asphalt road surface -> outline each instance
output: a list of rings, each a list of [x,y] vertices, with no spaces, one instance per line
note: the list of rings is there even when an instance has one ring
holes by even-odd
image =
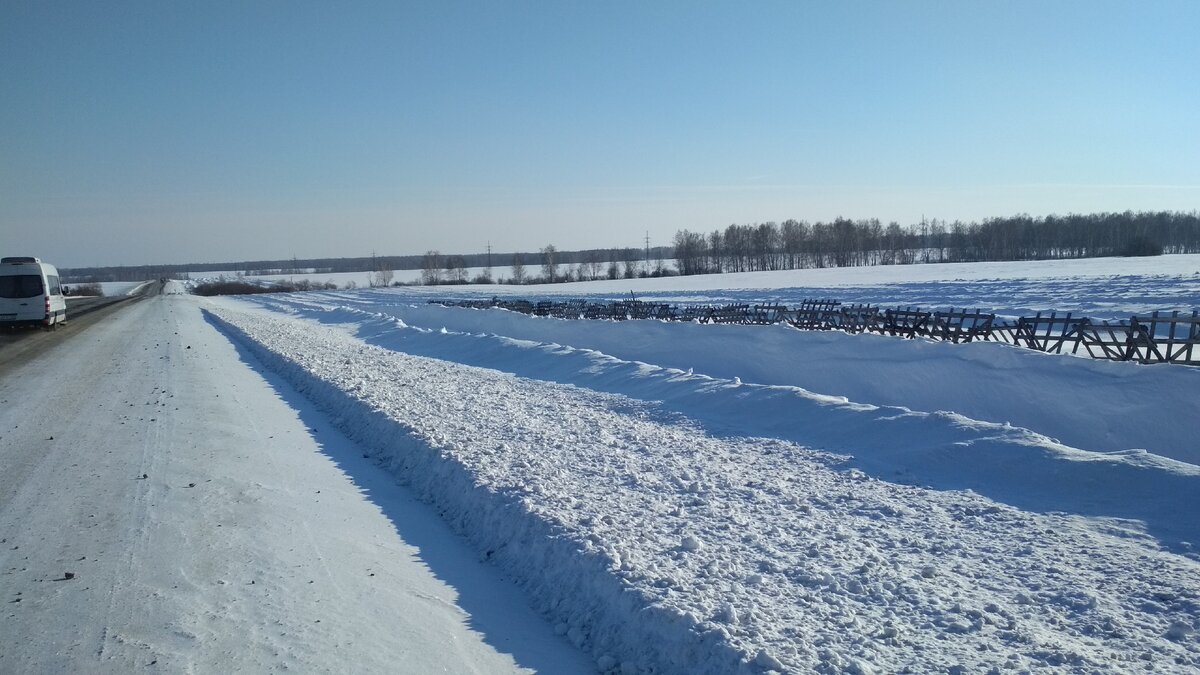
[[[74,340],[91,326],[136,302],[160,294],[164,285],[157,280],[140,286],[135,293],[130,295],[93,297],[67,297],[67,321],[51,329],[24,327],[0,330],[0,378],[15,366],[34,358],[51,348]]]

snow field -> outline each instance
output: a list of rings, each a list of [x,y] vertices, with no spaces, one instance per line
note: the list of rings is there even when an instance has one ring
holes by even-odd
[[[726,438],[710,431],[729,421],[718,412],[745,397],[751,407],[774,395],[836,412],[846,428],[867,427],[851,444],[873,436],[881,454],[889,434],[901,453],[915,450],[922,464],[963,462],[962,447],[1053,454],[1058,469],[1078,460],[1104,472],[1146,470],[1154,484],[1189,485],[1196,477],[1185,466],[1133,454],[1101,457],[1063,447],[1028,432],[950,415],[920,415],[800,392],[636,367],[657,376],[654,387],[703,389],[710,404],[688,419],[666,405],[390,351],[312,322],[216,308],[210,312],[238,340],[336,419],[336,423],[429,501],[487,557],[514,577],[561,633],[595,657],[601,671],[626,673],[853,672],[1014,669],[1187,671],[1200,665],[1194,630],[1200,626],[1200,569],[1194,559],[1162,549],[1155,526],[1168,529],[1170,508],[1197,511],[1189,502],[1125,506],[1124,515],[1158,513],[1144,522],[1121,517],[1087,517],[1086,499],[1064,513],[1024,510],[970,491],[938,490],[886,481],[848,463],[847,456],[812,450],[783,439],[752,438],[734,425]],[[943,436],[930,447],[912,448],[910,425],[938,428]],[[620,363],[596,378],[631,379]],[[1190,521],[1171,531],[1171,536],[1195,530]],[[812,414],[800,417],[799,425],[819,423]]]
[[[514,286],[509,285],[419,286],[393,290],[417,299],[503,296],[507,297],[614,299],[634,294],[642,300],[678,303],[754,303],[774,300],[794,307],[806,298],[827,298],[886,306],[915,305],[930,308],[984,308],[1007,318],[1051,310],[1085,315],[1095,319],[1128,319],[1131,314],[1156,310],[1200,310],[1200,254],[1131,258],[1099,258],[1013,262],[943,263],[808,269]],[[247,281],[308,279],[314,282],[334,282],[340,287],[353,280],[361,290],[369,286],[371,272],[333,274],[283,275],[246,277]],[[412,282],[420,279],[420,270],[396,270],[395,281]],[[236,272],[211,272],[195,281],[237,277]],[[496,278],[507,278],[507,267],[493,267]],[[472,279],[484,269],[472,268],[469,272]]]
[[[415,303],[405,294],[364,292],[255,298],[259,305],[333,324],[353,324],[359,337],[388,348],[538,377],[573,383],[578,368],[530,353],[536,344],[551,345],[725,379],[805,389],[866,404],[929,412],[950,411],[975,420],[1024,427],[1074,447],[1103,452],[1126,452],[1136,448],[1200,466],[1200,443],[1189,420],[1200,419],[1200,369],[1166,365],[1152,367],[1054,355],[993,343],[954,344],[867,334],[851,335],[835,331],[799,331],[783,326],[702,325],[676,322],[559,320],[500,310],[479,310]],[[640,399],[638,382],[627,380],[620,392]],[[808,428],[798,442],[815,443]],[[847,450],[859,456],[865,448],[854,447]]]
[[[149,281],[141,282],[99,282],[105,296],[131,295],[135,293],[145,285]]]

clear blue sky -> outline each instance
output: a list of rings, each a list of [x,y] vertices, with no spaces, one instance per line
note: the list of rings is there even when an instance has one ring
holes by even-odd
[[[482,251],[489,240],[497,251],[640,246],[645,232],[662,245],[680,228],[707,231],[733,223],[875,217],[910,224],[926,217],[969,220],[998,215],[1200,208],[1200,2],[810,2],[600,1],[574,2],[241,2],[4,0],[0,5],[0,253],[39,255],[63,266],[393,254]]]

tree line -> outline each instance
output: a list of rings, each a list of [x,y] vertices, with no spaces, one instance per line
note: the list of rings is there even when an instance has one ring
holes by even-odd
[[[442,272],[438,274],[439,284],[458,277],[457,269],[482,268],[506,268],[516,260],[528,271],[525,278],[527,282],[537,278],[544,258],[541,250],[530,252],[502,253],[483,253],[444,255],[437,251],[429,251],[422,255],[351,257],[347,258],[285,259],[230,262],[164,264],[133,266],[109,266],[69,268],[58,266],[64,277],[92,282],[129,281],[163,278],[184,278],[190,275],[214,272],[232,272],[248,275],[326,274],[352,272],[384,272],[398,270],[423,270],[440,263]],[[646,259],[647,249],[626,248],[555,251],[557,279],[561,281],[570,272],[572,277],[577,267],[588,271],[601,267],[606,275],[612,261],[616,261],[624,271],[625,264],[634,265]],[[672,249],[668,246],[656,246],[648,249],[652,270],[658,261],[671,259]],[[448,262],[452,267],[450,273],[444,268]]]
[[[893,221],[885,226],[878,219],[854,220],[839,218],[831,222],[784,221],[747,225],[733,224],[706,234],[683,229],[676,233],[673,242],[676,267],[680,275],[850,266],[950,262],[1035,260],[1200,252],[1200,216],[1196,212],[1129,212],[1035,217],[1024,215],[965,223],[933,219],[907,228]]]
[[[421,270],[422,283],[494,283],[492,268],[508,268],[509,283],[559,282],[652,276],[887,264],[1020,260],[1200,252],[1200,216],[1195,212],[1128,212],[1036,217],[1021,215],[966,223],[933,219],[905,227],[894,221],[884,225],[879,219],[853,220],[838,218],[830,222],[787,221],[744,225],[735,224],[707,233],[678,230],[670,246],[562,251],[551,245],[534,252],[457,254],[444,255],[434,249],[422,255],[305,259],[78,268],[59,268],[72,281],[134,281],[216,271],[232,271],[247,274],[324,274],[344,272],[373,272],[372,285],[390,285],[392,270]],[[470,277],[467,271],[472,268],[484,270]]]
[[[513,253],[509,259],[509,275],[502,283],[517,284],[557,283],[561,282],[662,276],[675,273],[668,268],[668,262],[674,253],[671,247],[649,247],[643,250],[631,248],[596,249],[580,251],[561,251],[551,244],[534,253]],[[485,266],[473,277],[469,276],[467,256],[445,255],[436,250],[430,250],[422,257],[421,272],[421,283],[425,285],[456,284],[480,284],[501,283],[493,274],[492,265]]]

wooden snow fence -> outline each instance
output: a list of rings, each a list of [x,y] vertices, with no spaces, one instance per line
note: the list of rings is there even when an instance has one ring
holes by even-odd
[[[644,302],[640,301],[632,301],[637,303],[634,311],[629,314],[630,318],[639,319],[664,320],[675,320],[676,309],[671,305],[667,303]]]
[[[746,324],[750,323],[750,306],[746,304],[733,303],[712,309],[708,317],[708,322],[720,324]]]
[[[866,304],[852,304],[850,305],[841,305],[834,319],[836,328],[845,332],[853,334],[869,331],[878,331],[882,315],[878,306]]]
[[[1154,312],[1148,317],[1133,317],[1137,321],[1150,324],[1150,333],[1162,349],[1161,354],[1165,362],[1193,365],[1200,365],[1200,312],[1194,309],[1190,315],[1181,315],[1178,310],[1173,310],[1169,316],[1159,312]]]
[[[828,299],[804,299],[799,307],[792,312],[788,322],[794,327],[803,330],[830,330],[838,328],[838,324],[841,302],[836,300]]]
[[[596,320],[601,319],[609,319],[624,318],[624,315],[616,316],[618,303],[588,303],[584,310],[583,318]]]
[[[910,338],[926,335],[931,313],[918,308],[908,307],[900,308],[900,307],[885,310],[882,321],[876,327],[876,331],[888,335]]]
[[[588,304],[585,300],[573,300],[563,303],[559,312],[556,316],[560,318],[575,319],[582,319]]]
[[[1033,317],[1020,317],[1012,326],[1010,343],[1048,353],[1060,353],[1068,345],[1072,346],[1071,353],[1076,353],[1079,346],[1080,329],[1088,324],[1087,317],[1073,317],[1070,312],[1060,316],[1056,311],[1044,316],[1040,311]]]
[[[706,323],[708,323],[708,317],[711,311],[711,307],[696,305],[689,305],[680,309],[677,314],[676,319],[680,321]]]
[[[849,333],[869,332],[909,338],[923,337],[956,343],[995,341],[1049,353],[1085,353],[1092,358],[1108,360],[1200,365],[1200,312],[1158,311],[1117,321],[1097,320],[1054,312],[997,322],[995,314],[980,310],[952,309],[944,311],[928,311],[915,307],[897,307],[884,310],[871,304],[845,304],[833,299],[805,299],[795,310],[779,303],[674,306],[669,304],[626,299],[608,302],[591,302],[583,300],[535,302],[494,298],[489,300],[429,300],[432,304],[476,308],[501,308],[521,313],[570,319],[655,319],[720,324],[764,325],[785,323],[801,330],[839,330]]]
[[[517,300],[513,301],[507,301],[500,305],[503,308],[526,314],[532,314],[534,310],[534,305],[530,301],[522,300]]]
[[[1190,316],[1181,314],[1176,310],[1169,315],[1156,311],[1149,315],[1133,316],[1130,320],[1087,322],[1079,327],[1079,344],[1094,358],[1122,361],[1135,361],[1146,364],[1153,363],[1176,363],[1200,366],[1200,319],[1194,310]]]
[[[781,323],[785,321],[788,315],[788,307],[777,303],[768,303],[755,305],[751,308],[750,317],[750,323],[758,325],[768,325]]]
[[[992,335],[992,329],[995,318],[995,313],[986,313],[978,309],[972,312],[952,308],[948,311],[935,311],[932,315],[932,323],[928,324],[928,330],[925,336],[955,343],[964,343],[980,340],[988,340]]]

